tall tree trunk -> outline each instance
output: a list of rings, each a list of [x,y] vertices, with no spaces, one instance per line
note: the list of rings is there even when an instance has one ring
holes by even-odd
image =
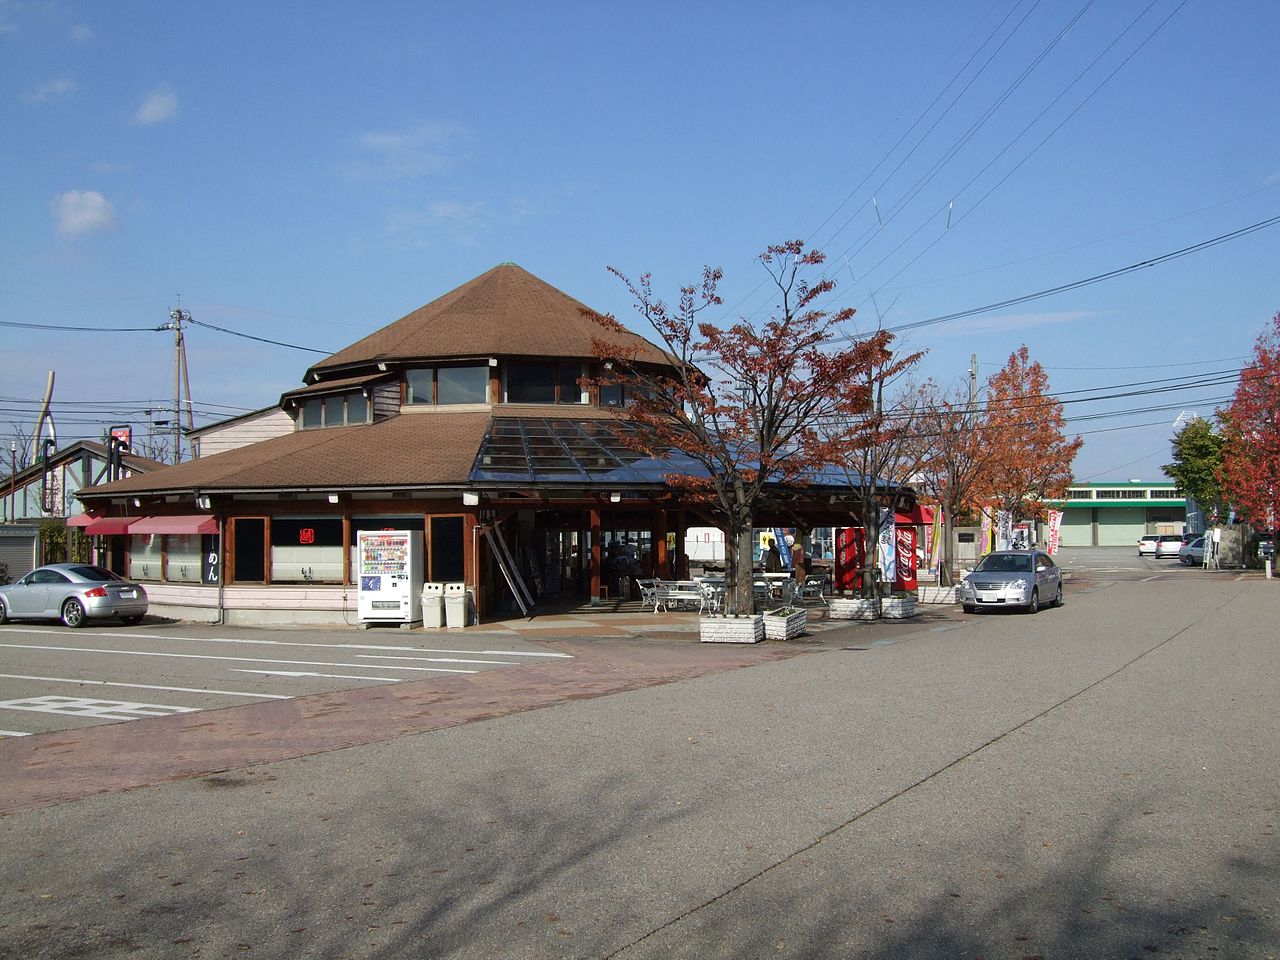
[[[753,540],[753,530],[751,522],[740,525],[736,533],[736,562],[734,571],[735,577],[732,588],[732,601],[728,612],[749,616],[755,612],[754,606],[752,558],[754,545]]]

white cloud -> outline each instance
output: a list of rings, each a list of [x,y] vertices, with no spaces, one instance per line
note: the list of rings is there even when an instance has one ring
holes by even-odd
[[[483,202],[464,203],[453,201],[434,201],[421,210],[404,210],[395,212],[388,217],[385,232],[389,239],[398,246],[409,247],[421,247],[442,236],[457,244],[471,244],[476,242],[485,225],[485,211]]]
[[[934,336],[948,336],[996,333],[1004,333],[1031,328],[1072,322],[1095,315],[1087,311],[1066,311],[1055,313],[1026,314],[991,317],[977,317],[948,322],[935,328]]]
[[[373,159],[371,163],[361,165],[355,171],[356,176],[367,177],[377,176],[399,178],[409,178],[439,173],[451,167],[456,161],[459,150],[470,137],[466,128],[453,124],[427,122],[404,131],[375,132],[361,135],[356,144]]]
[[[77,24],[72,27],[70,31],[70,38],[77,43],[86,43],[92,39],[94,35],[93,31],[87,24]]]
[[[72,238],[112,229],[119,223],[114,206],[100,192],[89,190],[71,190],[59,195],[51,204],[57,232],[64,237]]]
[[[47,102],[61,98],[75,92],[78,88],[76,83],[70,77],[60,77],[46,82],[29,91],[23,95],[23,99],[28,102],[35,103]]]
[[[167,90],[159,89],[148,94],[142,104],[132,117],[132,122],[137,125],[150,125],[165,122],[176,116],[178,111],[178,101],[175,93]]]

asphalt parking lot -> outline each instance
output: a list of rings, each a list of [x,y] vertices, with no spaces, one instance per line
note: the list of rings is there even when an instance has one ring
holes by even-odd
[[[24,622],[0,626],[0,736],[16,736],[116,722],[215,709],[242,704],[306,697],[355,687],[404,682],[431,677],[460,676],[571,657],[519,638],[459,632],[448,634],[393,630],[276,630],[217,628],[161,622],[129,627],[109,623],[78,629]]]
[[[812,646],[709,650],[691,641],[632,638],[545,643],[574,658],[232,707],[218,714],[170,716],[0,742],[0,777],[12,795],[34,778],[54,784],[86,746],[95,748],[73,780],[114,775],[163,752],[187,758],[203,750],[242,751],[278,726],[381,724],[388,704],[406,725],[370,739],[182,775],[163,774],[77,797],[52,792],[0,818],[0,882],[11,895],[0,925],[0,956],[292,957],[742,957],[995,958],[1276,957],[1280,931],[1277,758],[1280,588],[1260,580],[1133,572],[1074,579],[1064,609],[825,632]],[[467,695],[467,721],[431,726],[431,713]]]

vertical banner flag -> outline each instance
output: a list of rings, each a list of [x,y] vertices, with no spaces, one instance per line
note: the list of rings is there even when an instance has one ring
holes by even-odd
[[[877,555],[882,578],[886,582],[892,582],[896,577],[895,513],[892,509],[882,509],[880,513],[880,524],[877,548]]]
[[[942,509],[940,507],[934,509],[934,517],[932,525],[926,528],[927,543],[926,548],[926,553],[928,560],[928,568],[936,578],[939,569],[941,556],[941,539]]]
[[[1047,551],[1050,556],[1055,556],[1058,552],[1060,544],[1061,525],[1063,517],[1063,511],[1050,509],[1048,512],[1048,524],[1049,528],[1048,532]]]
[[[1013,548],[1013,520],[1011,512],[1002,510],[995,513],[995,550],[1008,550]]]
[[[979,555],[985,555],[991,551],[992,547],[991,543],[992,535],[992,519],[990,513],[986,508],[982,508],[980,514],[981,518],[980,523],[980,532]]]

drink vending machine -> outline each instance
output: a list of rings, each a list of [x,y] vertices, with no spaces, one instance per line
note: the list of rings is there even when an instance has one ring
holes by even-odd
[[[423,584],[423,533],[419,531],[382,531],[366,530],[358,532],[357,547],[358,577],[358,620],[360,624],[379,623],[411,624],[422,620],[421,595]]]

